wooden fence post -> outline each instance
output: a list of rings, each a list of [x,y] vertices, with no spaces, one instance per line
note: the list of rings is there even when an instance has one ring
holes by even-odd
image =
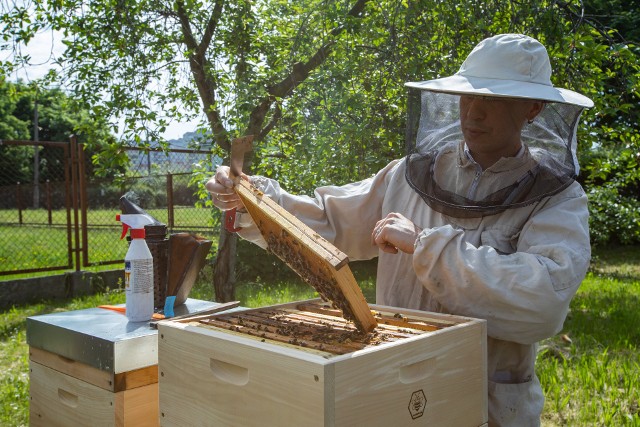
[[[52,212],[51,199],[51,195],[50,180],[48,179],[47,178],[45,186],[46,192],[46,201],[48,213],[48,223],[51,227],[52,223]]]
[[[73,134],[70,138],[71,176],[71,198],[73,211],[74,239],[74,246],[73,250],[75,257],[75,270],[80,272],[81,268],[80,253],[81,249],[80,236],[79,206],[80,200],[80,192],[78,162],[78,151],[77,137]]]
[[[174,225],[174,216],[173,193],[173,180],[172,175],[169,171],[167,174],[166,183],[167,200],[168,220],[168,228],[173,231]]]
[[[23,225],[22,205],[21,200],[21,183],[17,181],[16,186],[16,202],[18,210],[19,220],[19,225]]]

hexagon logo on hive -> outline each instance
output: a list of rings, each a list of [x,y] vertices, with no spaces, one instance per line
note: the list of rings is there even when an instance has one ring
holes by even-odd
[[[427,399],[422,389],[417,391],[413,392],[410,400],[408,408],[411,415],[412,419],[416,419],[422,416],[426,407]]]

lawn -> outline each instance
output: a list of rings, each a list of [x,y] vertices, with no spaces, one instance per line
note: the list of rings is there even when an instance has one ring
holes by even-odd
[[[591,270],[573,302],[564,329],[559,335],[540,344],[537,369],[546,395],[546,401],[542,421],[542,426],[640,426],[640,356],[638,347],[640,338],[640,246],[596,250]],[[0,313],[0,426],[28,426],[28,358],[25,331],[25,319],[29,316],[57,311],[73,310],[123,302],[124,298],[120,291],[112,291],[101,294],[64,302],[47,302],[14,308]],[[314,297],[314,290],[294,279],[270,281],[262,277],[240,272],[236,297],[246,306],[255,307]],[[373,302],[375,291],[375,265],[354,263],[353,271],[367,299]],[[210,272],[207,266],[190,297],[208,300],[212,299]]]
[[[51,221],[50,225],[47,209],[25,209],[22,214],[23,224],[18,223],[18,214],[16,210],[0,210],[0,272],[8,272],[33,269],[58,268],[62,271],[72,269],[74,255],[69,256],[69,245],[75,248],[75,230],[67,230],[67,214],[65,210],[51,210]],[[123,259],[127,249],[127,241],[119,241],[122,226],[114,219],[119,210],[99,209],[87,210],[86,226],[88,230],[87,237],[88,265],[83,266],[82,270],[90,270],[89,266],[97,266],[104,263],[118,262]],[[200,234],[209,238],[213,238],[213,227],[209,226],[212,214],[210,209],[176,206],[174,210],[174,228],[168,231],[174,233],[183,230]],[[168,223],[168,213],[166,209],[149,209],[149,213],[162,223]],[[33,276],[33,274],[11,274],[0,278],[4,280]],[[82,239],[77,246],[82,247]],[[83,236],[79,231],[79,240]]]
[[[571,310],[561,334],[542,343],[538,357],[537,371],[544,388],[546,399],[543,425],[552,426],[640,426],[640,248],[623,247],[598,251],[588,275],[571,305]]]

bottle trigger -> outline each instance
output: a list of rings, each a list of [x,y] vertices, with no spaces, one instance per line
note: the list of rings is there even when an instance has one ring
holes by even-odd
[[[122,240],[126,235],[130,227],[127,224],[123,223],[122,232],[120,239]]]

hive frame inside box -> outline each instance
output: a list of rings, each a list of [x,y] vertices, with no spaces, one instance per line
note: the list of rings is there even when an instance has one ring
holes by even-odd
[[[159,324],[159,371],[161,423],[166,426],[211,424],[221,426],[261,426],[294,425],[317,426],[405,426],[426,425],[485,426],[487,421],[486,324],[484,320],[412,310],[370,305],[372,310],[401,314],[411,318],[452,322],[451,326],[416,337],[342,355],[328,357],[305,349],[220,330],[205,328],[195,323],[183,323],[164,321]],[[297,302],[272,307],[296,308]]]

